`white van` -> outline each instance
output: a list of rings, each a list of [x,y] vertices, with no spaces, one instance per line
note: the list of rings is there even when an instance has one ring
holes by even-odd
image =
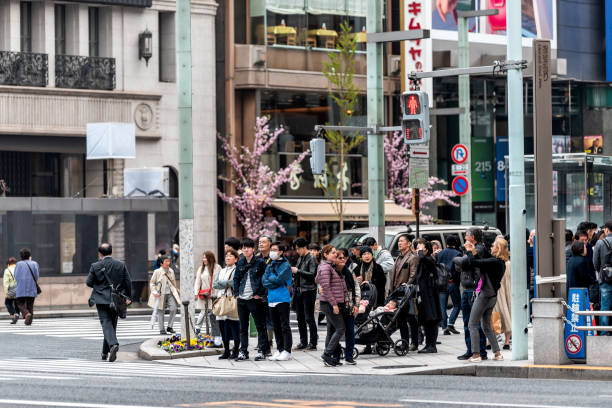
[[[425,224],[420,227],[420,237],[430,240],[439,240],[442,244],[443,248],[446,248],[446,240],[449,236],[453,235],[459,238],[462,245],[464,242],[464,236],[466,231],[472,228],[478,228],[483,230],[484,242],[490,247],[498,235],[502,235],[500,230],[496,228],[479,226],[451,225]],[[397,242],[401,235],[407,235],[412,242],[416,237],[416,230],[414,226],[397,225],[399,226],[385,226],[385,248],[389,249],[394,258],[398,256],[399,252]],[[368,228],[357,228],[355,229],[345,230],[332,239],[330,244],[337,248],[349,248],[354,242],[361,243],[366,237],[370,236]]]

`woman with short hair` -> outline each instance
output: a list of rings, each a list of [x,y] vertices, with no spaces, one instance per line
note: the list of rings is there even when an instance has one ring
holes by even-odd
[[[11,324],[15,324],[18,320],[19,316],[19,312],[17,308],[16,299],[16,290],[17,282],[15,278],[14,273],[17,261],[14,257],[10,257],[7,261],[6,266],[3,277],[3,284],[5,296],[5,305],[9,314],[11,317]]]
[[[239,328],[239,324],[236,309],[236,317],[215,315],[222,338],[224,348],[224,352],[218,359],[236,359],[238,355],[240,345]],[[230,247],[225,253],[225,268],[221,269],[217,275],[213,279],[213,289],[217,290],[219,295],[220,300],[223,296],[234,300],[234,275],[239,255],[237,251]],[[233,340],[233,349],[230,354],[229,340]]]

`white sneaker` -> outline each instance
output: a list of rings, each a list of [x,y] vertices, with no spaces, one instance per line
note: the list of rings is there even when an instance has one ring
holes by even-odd
[[[219,346],[222,345],[222,338],[220,336],[216,336],[214,339],[214,344],[215,346]]]
[[[291,359],[291,353],[288,352],[284,350],[280,353],[280,356],[275,360],[278,361],[287,361]]]
[[[269,360],[276,361],[281,357],[281,352],[280,352],[277,350],[272,356],[268,358]]]

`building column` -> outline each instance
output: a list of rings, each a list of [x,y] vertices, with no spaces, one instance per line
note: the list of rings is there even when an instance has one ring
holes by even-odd
[[[48,87],[55,87],[55,11],[54,2],[50,0],[45,0],[44,3],[40,3],[40,12],[38,13],[33,11],[33,48],[34,52],[41,52],[48,54]]]
[[[0,3],[0,50],[18,52],[20,51],[20,4],[19,0],[6,0],[1,2]]]

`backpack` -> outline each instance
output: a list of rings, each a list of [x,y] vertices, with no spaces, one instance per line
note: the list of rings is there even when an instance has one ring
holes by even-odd
[[[437,263],[436,265],[437,275],[436,286],[439,292],[446,292],[448,289],[448,282],[451,277],[451,274],[448,268],[445,264]]]
[[[604,245],[607,247],[608,251],[605,258],[605,266],[601,269],[600,278],[603,283],[612,284],[612,247],[607,239],[603,239]]]

